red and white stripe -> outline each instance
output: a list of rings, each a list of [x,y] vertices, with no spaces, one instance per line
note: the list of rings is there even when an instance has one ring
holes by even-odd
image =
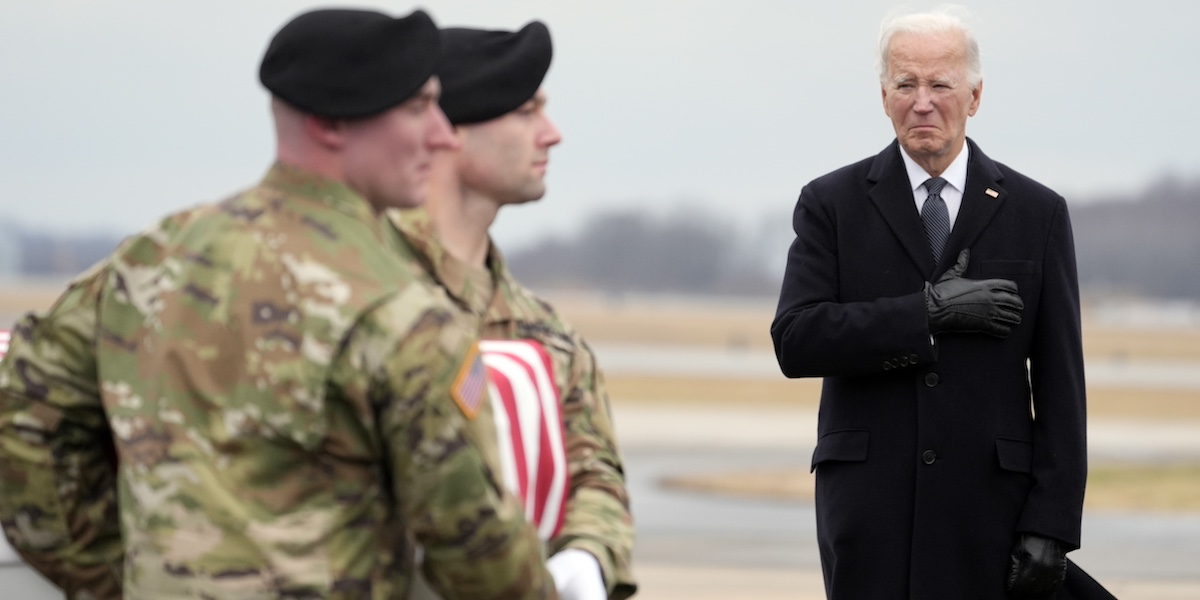
[[[539,343],[528,340],[486,340],[479,343],[489,375],[489,392],[496,408],[493,412],[498,435],[500,459],[505,485],[523,500],[527,519],[536,525],[541,540],[550,540],[561,527],[565,511],[569,481],[559,397],[550,356]]]
[[[11,332],[7,330],[0,329],[0,359],[2,359],[6,353],[9,347],[9,343],[11,338]]]

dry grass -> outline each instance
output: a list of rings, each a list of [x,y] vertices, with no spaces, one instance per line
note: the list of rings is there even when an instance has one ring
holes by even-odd
[[[1088,391],[1088,408],[1089,416],[1094,417],[1120,419],[1158,419],[1174,421],[1187,420],[1200,420],[1200,390],[1168,390],[1104,387],[1089,386]]]
[[[666,488],[752,498],[802,502],[811,502],[814,494],[815,478],[806,468],[788,468],[696,474],[666,477],[661,481]]]
[[[1200,329],[1193,328],[1173,329],[1137,329],[1095,325],[1085,321],[1084,326],[1084,351],[1087,358],[1095,360],[1151,360],[1200,361]]]
[[[770,308],[676,306],[555,299],[559,310],[592,341],[770,349],[769,325],[773,315]],[[810,407],[815,413],[820,393],[820,380],[704,379],[680,377],[625,376],[611,373],[607,379],[610,392],[616,402],[700,403],[750,405],[760,404]],[[1090,510],[1130,510],[1174,512],[1200,512],[1200,464],[1110,465],[1094,465],[1090,471],[1086,507]],[[1088,361],[1121,360],[1200,361],[1200,329],[1134,329],[1099,325],[1084,318],[1084,353]],[[1200,421],[1200,390],[1166,390],[1090,386],[1088,392],[1090,418]],[[666,478],[663,485],[696,491],[811,503],[814,479],[805,467],[791,469],[723,472]]]
[[[772,348],[769,330],[775,311],[767,304],[755,307],[735,306],[717,306],[685,303],[667,304],[657,302],[613,301],[605,302],[568,296],[551,298],[559,312],[576,327],[589,340],[634,343],[687,345],[768,349]]]
[[[1200,463],[1180,463],[1178,464],[1136,465],[1115,464],[1094,466],[1089,470],[1085,507],[1103,509],[1132,509],[1175,512],[1189,511],[1193,512],[1200,511]]]
[[[820,381],[815,379],[788,380],[736,379],[700,379],[681,377],[660,377],[609,375],[607,379],[609,394],[618,402],[707,403],[725,405],[773,405],[799,407],[810,407],[815,411],[819,401]],[[1093,418],[1185,420],[1200,421],[1200,390],[1171,390],[1093,387],[1088,390],[1089,416]]]
[[[36,310],[40,311],[49,308],[52,302],[66,287],[65,282],[59,283],[22,283],[0,282],[0,314],[19,315],[29,311]]]
[[[1154,465],[1106,465],[1092,468],[1089,472],[1085,508],[1089,510],[1131,510],[1161,512],[1200,512],[1200,463]],[[663,480],[664,485],[671,488],[727,495],[811,503],[814,491],[814,476],[805,468],[726,472],[670,477]]]
[[[819,398],[821,383],[816,379],[787,380],[780,376],[778,380],[673,377],[631,376],[608,374],[606,380],[609,394],[619,401],[642,402],[678,402],[728,405],[747,404],[764,404],[794,406],[811,406],[815,409]]]
[[[682,303],[674,305],[659,302],[605,301],[573,296],[551,298],[561,313],[591,341],[772,349],[768,330],[774,313],[770,304],[720,306]],[[622,401],[661,401],[811,404],[816,406],[820,383],[814,380],[739,380],[609,375],[608,381],[611,394]],[[1163,360],[1200,362],[1200,328],[1168,329],[1134,329],[1099,325],[1084,318],[1084,350],[1086,360]],[[1089,391],[1089,408],[1093,416],[1182,419],[1200,419],[1200,390],[1149,390],[1132,388],[1092,387]]]
[[[634,343],[692,345],[762,349],[772,349],[769,330],[775,309],[766,302],[752,306],[734,305],[725,306],[682,303],[674,305],[655,302],[615,301],[607,302],[570,296],[551,298],[560,312],[589,340]],[[1200,328],[1166,329],[1136,329],[1103,325],[1090,320],[1084,315],[1084,355],[1091,360],[1200,360]]]

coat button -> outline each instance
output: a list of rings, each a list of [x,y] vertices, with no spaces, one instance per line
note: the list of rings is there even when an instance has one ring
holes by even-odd
[[[892,365],[887,361],[886,360],[883,364],[883,369],[886,371],[891,369]]]
[[[903,366],[908,366],[909,364],[909,357],[907,356],[901,356],[899,359],[900,364]]]
[[[909,359],[912,365],[917,365],[920,357],[916,354],[914,353],[909,356]]]
[[[935,373],[929,373],[925,375],[924,382],[926,386],[931,388],[936,386],[939,382],[939,376]]]
[[[937,457],[935,452],[931,450],[926,450],[922,455],[922,459],[925,464],[930,465],[935,462]]]

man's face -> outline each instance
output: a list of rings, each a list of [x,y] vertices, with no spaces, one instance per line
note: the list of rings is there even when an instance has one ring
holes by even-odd
[[[892,120],[897,138],[909,155],[919,162],[941,158],[949,160],[958,154],[964,144],[966,120],[978,110],[981,93],[982,81],[973,90],[968,80],[964,43],[961,34],[916,34],[900,33],[891,39],[888,56],[888,77],[882,88],[883,102],[886,113]]]
[[[431,157],[436,150],[457,147],[448,122],[438,105],[440,85],[435,76],[429,80],[414,96],[403,103],[379,115],[346,123],[342,151],[346,183],[365,198],[378,210],[391,207],[403,208],[423,205],[428,191]]]
[[[545,192],[544,177],[547,169],[549,148],[561,142],[561,134],[545,113],[546,94],[540,89],[533,98],[510,113],[482,123],[458,126],[457,135],[461,147],[458,165],[459,178],[465,190],[476,191],[502,204],[521,203],[541,198]]]

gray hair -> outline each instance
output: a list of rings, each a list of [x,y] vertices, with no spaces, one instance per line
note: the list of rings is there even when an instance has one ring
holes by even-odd
[[[908,14],[904,15],[894,14],[885,19],[881,25],[879,43],[879,52],[877,65],[881,84],[886,85],[888,74],[888,57],[891,41],[897,33],[925,34],[960,33],[963,37],[966,53],[966,65],[968,82],[972,89],[977,88],[983,77],[979,47],[976,37],[963,19],[970,14],[963,8],[952,5],[946,5],[926,13]]]

